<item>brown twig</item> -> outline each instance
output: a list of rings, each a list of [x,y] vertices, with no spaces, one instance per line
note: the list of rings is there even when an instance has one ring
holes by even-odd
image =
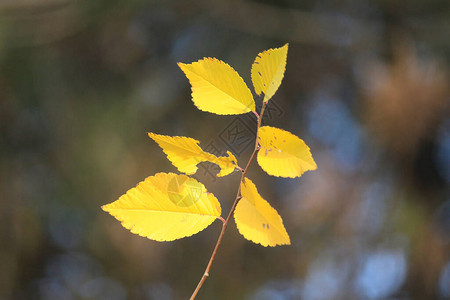
[[[218,250],[227,227],[229,223],[237,205],[239,201],[242,197],[241,192],[241,185],[243,182],[247,172],[250,166],[255,158],[257,153],[259,150],[258,139],[259,131],[261,124],[262,119],[267,102],[264,102],[262,106],[260,114],[258,115],[258,119],[256,135],[255,146],[252,154],[245,168],[242,172],[241,178],[238,189],[236,197],[228,215],[228,216],[223,224],[222,229],[219,236],[216,244],[204,273],[192,295],[189,300],[194,300],[203,284],[208,276],[209,276],[209,272]]]

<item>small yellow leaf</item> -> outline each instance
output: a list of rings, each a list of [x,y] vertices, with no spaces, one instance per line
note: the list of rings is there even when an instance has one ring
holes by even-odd
[[[239,200],[235,210],[234,217],[239,231],[246,239],[264,246],[289,245],[290,243],[290,239],[283,224],[282,219],[274,208],[258,194],[256,187],[250,179],[245,178],[245,180],[241,185],[241,189],[242,199]]]
[[[103,206],[102,209],[121,221],[122,225],[133,233],[158,241],[169,241],[193,235],[204,229],[220,216],[221,212],[220,204],[213,194],[207,192],[203,184],[188,176],[171,173],[159,173],[145,179],[114,202]]]
[[[252,66],[251,77],[256,94],[264,93],[264,102],[267,102],[275,93],[281,84],[282,78],[283,80],[286,65],[288,46],[286,43],[283,47],[272,49],[270,49],[258,54]]]
[[[298,137],[287,131],[273,127],[267,126],[260,127],[258,138],[261,147],[258,153],[257,160],[262,169],[270,175],[284,177],[288,177],[292,178],[301,176],[305,171],[317,169],[317,166],[311,154],[309,147]]]
[[[191,138],[178,136],[170,137],[171,136],[160,135],[153,133],[148,133],[148,136],[154,140],[162,149],[174,166],[178,168],[179,171],[189,175],[195,173],[198,169],[197,164],[207,161],[217,164],[221,169],[221,170],[217,176],[221,177],[229,174],[233,172],[237,165],[237,161],[235,157],[231,152],[227,151],[228,156],[222,156],[218,157],[210,153],[204,151],[198,146],[199,141]]]
[[[243,80],[235,70],[227,64],[215,58],[205,58],[190,64],[177,63],[191,83],[192,91],[192,98],[195,105],[201,110],[221,115],[240,114],[246,113],[251,111],[255,111],[255,104],[251,92]]]

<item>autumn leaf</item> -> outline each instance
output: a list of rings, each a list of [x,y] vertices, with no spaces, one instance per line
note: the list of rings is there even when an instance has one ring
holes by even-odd
[[[196,62],[189,64],[178,63],[179,66],[189,80],[192,88],[192,99],[195,105],[201,110],[221,115],[240,114],[246,113],[251,111],[255,111],[255,104],[251,92],[243,80],[235,70],[227,64],[215,58],[204,58]]]
[[[311,154],[309,147],[301,139],[289,132],[278,128],[267,126],[260,127],[258,138],[261,147],[258,153],[257,160],[262,169],[270,175],[284,177],[300,177],[304,172],[317,169],[317,166]]]
[[[169,241],[193,235],[204,229],[220,216],[221,212],[220,204],[213,194],[207,192],[203,184],[188,176],[171,173],[159,173],[153,176],[148,177],[143,181],[123,195],[115,202],[102,206],[103,210],[109,213],[122,223],[122,225],[133,233],[158,241]]]
[[[286,65],[288,46],[286,43],[283,47],[272,49],[270,49],[258,54],[252,66],[251,73],[251,77],[256,94],[264,93],[264,102],[267,102],[275,93],[279,87],[284,76]]]
[[[256,187],[250,179],[246,178],[241,184],[241,189],[242,199],[240,199],[236,207],[234,215],[238,230],[246,239],[264,246],[289,245],[290,243],[290,239],[283,224],[282,219],[274,208],[271,207],[270,204],[259,195]]]
[[[202,162],[207,161],[217,164],[222,169],[216,176],[223,177],[233,172],[237,165],[237,161],[235,157],[231,152],[227,151],[228,156],[222,156],[218,157],[210,153],[204,151],[198,146],[199,141],[191,138],[178,136],[171,137],[171,136],[160,135],[153,133],[148,133],[148,136],[154,140],[162,149],[174,166],[178,168],[179,171],[190,175],[195,173],[198,169],[197,165]]]

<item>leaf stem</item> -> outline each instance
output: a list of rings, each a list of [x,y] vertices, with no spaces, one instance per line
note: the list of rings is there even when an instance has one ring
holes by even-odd
[[[210,269],[214,260],[223,237],[227,227],[233,215],[237,205],[239,201],[242,197],[241,192],[241,185],[243,182],[250,166],[254,160],[260,148],[258,143],[259,131],[261,124],[262,119],[267,102],[264,102],[262,106],[261,111],[259,115],[255,112],[254,112],[257,117],[257,129],[256,133],[255,146],[252,154],[246,166],[242,171],[241,177],[238,190],[234,202],[226,219],[223,223],[221,231],[213,251],[204,273],[192,295],[189,300],[194,300],[206,279],[209,275]]]

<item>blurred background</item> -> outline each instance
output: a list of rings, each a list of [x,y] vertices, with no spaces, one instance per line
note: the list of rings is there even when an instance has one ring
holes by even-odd
[[[190,84],[175,63],[195,61],[206,56],[219,58],[233,66],[250,86],[250,67],[258,52],[289,43],[287,68],[282,85],[270,103],[264,122],[290,131],[305,140],[320,168],[294,180],[267,176],[255,163],[248,172],[263,197],[279,210],[293,245],[268,249],[243,239],[231,223],[212,269],[197,299],[291,300],[352,299],[450,299],[450,116],[449,111],[450,1],[376,0],[157,1],[147,0],[1,0],[0,11],[0,299],[44,299],[49,300],[104,299],[187,299],[200,279],[221,228],[219,221],[195,236],[168,243],[155,242],[130,233],[99,206],[110,203],[146,177],[159,172],[177,172],[157,145],[146,136],[147,131],[170,135],[183,135],[198,139],[206,150],[218,154],[230,149],[244,166],[250,154],[255,122],[253,115],[219,116],[198,111],[190,99]],[[216,179],[214,167],[204,164],[195,176],[221,201],[224,213],[228,212],[237,189],[239,173]]]

